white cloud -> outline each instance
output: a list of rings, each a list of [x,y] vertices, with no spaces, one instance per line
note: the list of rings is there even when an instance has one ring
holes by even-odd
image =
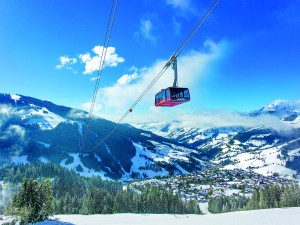
[[[14,116],[18,116],[24,114],[24,110],[20,109],[17,110],[10,105],[2,104],[0,104],[0,129],[1,127],[3,122],[9,118],[9,117]]]
[[[72,58],[68,56],[62,56],[59,58],[60,64],[55,67],[57,69],[65,69],[70,70],[74,73],[78,72],[72,67],[77,63],[79,59],[81,63],[85,64],[85,69],[83,73],[84,74],[90,74],[98,70],[99,70],[100,63],[102,55],[106,51],[105,61],[104,64],[103,68],[108,67],[116,67],[119,63],[123,63],[125,61],[123,57],[119,57],[115,52],[117,50],[113,47],[104,48],[103,46],[95,46],[92,50],[92,54],[88,52],[83,54],[79,54],[78,53],[77,58]]]
[[[158,60],[150,68],[142,68],[141,70],[137,70],[137,74],[133,77],[139,76],[135,80],[135,82],[129,82],[131,76],[122,76],[117,83],[111,86],[99,89],[97,101],[102,106],[101,113],[109,115],[111,119],[111,114],[118,114],[119,117],[121,113],[126,111],[152,81],[165,65],[166,60]],[[216,43],[212,41],[205,42],[206,49],[203,51],[197,51],[193,50],[178,58],[179,86],[185,87],[186,86],[191,88],[193,87],[197,88],[197,84],[198,82],[210,66],[210,64],[219,59],[227,48],[227,42],[223,41]],[[155,94],[162,88],[165,88],[171,86],[173,82],[173,71],[170,67],[165,73],[148,92],[141,101],[138,108],[142,110],[147,111],[153,104]]]
[[[71,58],[68,56],[63,56],[59,57],[60,64],[56,65],[55,69],[64,69],[71,70],[73,73],[77,73],[77,71],[72,68],[72,64],[73,65],[77,63],[77,59],[75,58]]]
[[[93,77],[89,80],[93,81],[97,80],[100,76],[95,76],[97,77]]]
[[[12,114],[13,108],[7,105],[1,104],[0,105],[0,114],[3,114],[8,116],[11,112]]]
[[[104,67],[116,67],[119,63],[123,63],[125,61],[123,57],[119,57],[115,52],[117,50],[113,47],[109,47],[106,49],[102,46],[95,46],[92,50],[95,55],[96,56],[90,56],[92,55],[90,53],[80,54],[79,53],[78,58],[82,60],[80,61],[85,64],[85,70],[82,74],[90,74],[99,69],[101,59],[102,55],[106,52]]]
[[[137,78],[137,74],[131,74],[133,75],[126,74],[124,75],[120,78],[118,79],[117,84],[120,85],[125,85],[130,83]]]
[[[18,125],[14,125],[14,124],[10,125],[7,127],[2,127],[3,123],[4,123],[11,118],[17,116],[24,115],[25,111],[23,109],[21,110],[15,108],[9,105],[4,104],[0,104],[0,142],[7,141],[8,139],[11,144],[8,150],[14,149],[13,150],[15,155],[16,154],[17,155],[22,152],[23,148],[28,142],[26,138],[26,132],[24,128]]]
[[[140,22],[140,32],[139,32],[145,40],[152,41],[150,42],[155,42],[157,38],[153,35],[153,30],[154,28],[152,23],[151,20],[147,19],[142,19]]]
[[[80,58],[81,59],[83,63],[85,63],[91,60],[92,59],[90,53],[87,53],[83,54],[79,54],[78,58]]]
[[[89,115],[84,112],[84,111],[76,109],[71,109],[68,115],[70,117],[76,119],[81,118],[85,118]]]
[[[121,77],[118,79],[117,84],[120,85],[125,85],[129,84],[134,80],[138,78],[137,70],[135,67],[135,70],[133,74],[125,74]]]
[[[87,102],[83,104],[83,108],[87,111],[89,112],[92,104],[92,102]],[[102,107],[100,104],[95,103],[94,105],[94,109],[93,112],[96,113],[100,111]]]
[[[71,65],[77,63],[77,59],[75,58],[71,58],[67,56],[61,56],[59,59],[62,66],[68,65],[71,64]]]
[[[161,109],[158,111],[152,111],[149,113],[142,115],[136,115],[133,117],[128,117],[126,122],[133,123],[142,123],[146,121],[165,122],[172,122],[176,117],[176,122],[173,122],[170,129],[181,128],[181,127],[188,128],[195,128],[206,129],[218,127],[236,126],[253,127],[263,127],[275,129],[275,130],[288,133],[293,131],[291,126],[287,123],[283,121],[278,117],[271,115],[266,114],[253,117],[254,116],[243,115],[238,113],[225,110],[210,110],[202,111],[198,113],[193,113],[183,114],[178,110],[174,108],[170,111]]]
[[[215,110],[210,112],[195,114],[187,114],[178,116],[178,118],[181,122],[183,127],[195,127],[196,123],[198,127],[203,128],[221,127],[228,126],[237,126],[252,127],[256,127],[261,126],[270,127],[276,130],[290,130],[291,128],[290,126],[279,118],[273,115],[262,115],[255,117],[244,115],[234,112],[223,110]]]
[[[149,111],[145,113],[135,113],[135,108],[133,111],[134,114],[129,114],[123,122],[132,124],[139,123],[143,123],[151,121],[160,122],[172,122],[170,129],[181,128],[194,128],[207,129],[211,128],[232,126],[255,127],[262,127],[271,128],[280,132],[285,132],[287,135],[294,131],[292,126],[288,123],[282,120],[278,117],[274,115],[267,114],[263,114],[255,117],[226,110],[202,110],[197,113],[187,113],[183,114],[181,109],[176,107],[171,109],[155,107],[156,106],[151,106]],[[116,114],[106,115],[103,114],[98,116],[100,116],[110,120],[117,121],[120,119],[120,115]]]
[[[7,139],[12,137],[15,136],[19,137],[19,139],[24,139],[25,135],[25,129],[20,126],[16,125],[11,125],[4,131],[4,135],[2,137],[3,139]]]

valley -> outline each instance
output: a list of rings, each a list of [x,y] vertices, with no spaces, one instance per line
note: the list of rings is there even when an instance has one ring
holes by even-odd
[[[214,127],[206,129],[191,127],[181,127],[181,121],[159,122],[152,122],[136,124],[122,124],[108,140],[93,152],[85,151],[90,149],[114,127],[113,122],[100,118],[92,118],[90,128],[84,150],[81,143],[86,131],[87,117],[87,112],[63,106],[58,106],[51,102],[20,95],[0,94],[1,106],[0,123],[1,121],[0,165],[4,168],[10,165],[21,165],[35,163],[55,164],[86,177],[98,176],[105,180],[123,182],[123,188],[136,192],[145,191],[149,188],[155,188],[162,189],[179,197],[184,202],[195,201],[199,204],[207,204],[209,199],[222,196],[251,196],[254,190],[263,188],[269,185],[293,185],[299,181],[300,136],[299,113],[298,105],[277,101],[257,111],[242,115],[246,119],[258,120],[262,118],[272,118],[277,124],[270,124],[251,127],[242,125],[222,127]],[[0,179],[1,185],[5,187],[5,182]],[[282,124],[282,129],[278,129],[278,124]]]

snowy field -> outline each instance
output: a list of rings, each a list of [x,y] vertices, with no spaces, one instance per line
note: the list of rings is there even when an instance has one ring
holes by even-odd
[[[248,211],[219,214],[195,215],[175,215],[165,214],[161,215],[151,214],[125,214],[103,215],[91,215],[87,216],[83,215],[60,215],[54,216],[60,221],[47,221],[37,224],[40,225],[138,225],[142,224],[147,225],[196,225],[202,224],[215,225],[300,225],[300,207],[296,208],[270,209],[263,210]],[[0,225],[4,223],[0,221]]]

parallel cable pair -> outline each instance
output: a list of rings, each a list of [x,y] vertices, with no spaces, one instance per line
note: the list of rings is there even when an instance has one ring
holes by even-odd
[[[105,38],[102,51],[97,75],[91,104],[87,125],[87,129],[84,135],[83,139],[80,140],[80,149],[82,149],[85,151],[90,151],[86,149],[85,148],[85,144],[87,136],[89,133],[90,123],[92,118],[95,105],[95,102],[97,97],[99,86],[101,79],[103,69],[107,52],[107,50],[112,32],[113,27],[116,14],[116,12],[118,4],[118,0],[112,0],[112,5],[110,11],[109,18],[106,30]]]

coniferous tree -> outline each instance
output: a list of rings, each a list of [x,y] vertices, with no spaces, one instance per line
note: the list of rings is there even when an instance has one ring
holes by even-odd
[[[250,200],[249,201],[247,205],[247,209],[259,209],[260,205],[259,206],[260,197],[260,193],[258,189],[255,189]]]
[[[8,210],[8,214],[15,216],[16,220],[24,224],[35,222],[42,221],[48,218],[53,212],[54,206],[54,202],[52,192],[52,188],[50,180],[48,179],[37,181],[33,179],[25,179],[22,184],[20,191],[16,194],[12,201],[12,203]]]

